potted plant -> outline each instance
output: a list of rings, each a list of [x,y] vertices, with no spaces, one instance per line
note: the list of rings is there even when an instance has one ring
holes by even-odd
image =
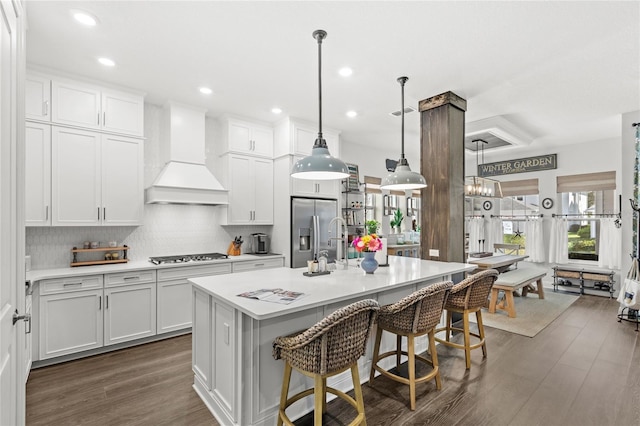
[[[390,222],[390,225],[392,229],[397,229],[398,234],[400,232],[401,224],[402,222],[404,217],[402,212],[400,209],[396,209]]]
[[[372,220],[368,220],[364,223],[367,229],[367,233],[370,234],[376,234],[379,226],[380,224],[377,220],[373,219]]]

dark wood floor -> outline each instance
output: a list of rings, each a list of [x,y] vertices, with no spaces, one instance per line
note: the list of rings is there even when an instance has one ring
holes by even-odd
[[[487,327],[489,357],[483,361],[480,350],[473,351],[471,371],[465,371],[463,352],[438,346],[444,388],[438,392],[433,383],[418,385],[417,411],[411,412],[408,407],[408,387],[377,376],[373,386],[363,385],[368,425],[559,425],[566,426],[613,425],[628,426],[640,424],[640,342],[633,324],[616,322],[617,303],[604,297],[583,296],[554,322],[532,339]],[[187,335],[168,340],[32,371],[27,387],[27,425],[217,425],[191,387],[191,337]],[[329,403],[325,423],[331,425],[347,424],[352,416],[350,405],[337,400]],[[312,424],[306,416],[296,423],[301,425]]]

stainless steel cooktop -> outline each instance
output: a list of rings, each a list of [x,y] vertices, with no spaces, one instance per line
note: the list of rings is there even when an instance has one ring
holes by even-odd
[[[204,261],[220,259],[225,259],[229,257],[225,254],[219,253],[205,253],[203,254],[198,254],[178,255],[155,257],[150,257],[149,260],[152,263],[157,265],[162,264],[182,263],[198,261]]]

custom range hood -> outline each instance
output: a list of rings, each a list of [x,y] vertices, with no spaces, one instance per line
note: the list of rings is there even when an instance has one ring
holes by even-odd
[[[228,192],[209,170],[205,164],[205,111],[170,101],[164,108],[164,130],[160,140],[160,156],[166,163],[164,167],[152,185],[146,189],[145,194],[146,203],[153,204],[181,204],[224,205],[228,204]]]

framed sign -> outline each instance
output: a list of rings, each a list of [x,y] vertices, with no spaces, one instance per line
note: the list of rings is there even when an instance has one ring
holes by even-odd
[[[359,191],[359,172],[358,165],[349,163],[347,164],[348,171],[350,175],[347,179],[347,190],[352,191]]]
[[[491,163],[479,164],[478,167],[478,175],[482,177],[487,177],[537,171],[550,170],[557,169],[557,154],[548,154],[539,156]]]

